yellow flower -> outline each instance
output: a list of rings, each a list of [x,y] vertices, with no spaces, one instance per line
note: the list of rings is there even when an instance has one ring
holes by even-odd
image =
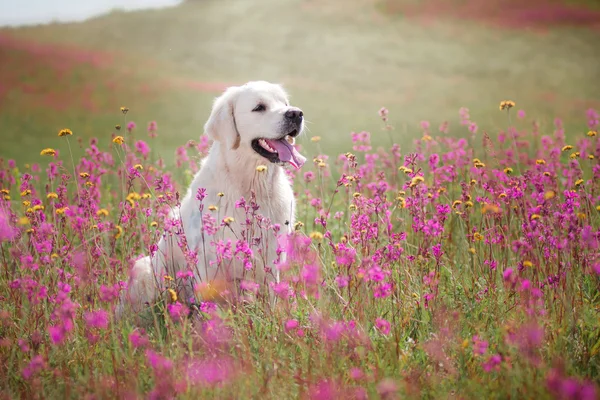
[[[356,198],[360,197],[361,195],[361,193],[355,192],[354,194],[353,192],[353,197]]]
[[[23,206],[26,207],[30,207],[31,203],[31,202],[26,200],[22,202]]]
[[[123,114],[127,114],[127,113],[129,110],[130,109],[124,106],[123,105],[120,109]]]
[[[497,213],[500,212],[500,208],[498,206],[491,204],[489,204],[485,203],[482,209],[482,214],[486,214],[489,212],[493,213]]]
[[[208,209],[211,211],[217,211],[218,209],[218,207],[214,205],[209,205]]]
[[[468,347],[469,343],[469,339],[464,339],[464,341],[463,341],[461,346],[464,350],[465,349]]]
[[[86,172],[81,172],[79,175],[81,178],[86,179],[90,177],[90,174]]]
[[[322,161],[317,164],[317,165],[319,168],[323,168],[327,167],[327,164],[324,162]]]
[[[432,140],[432,137],[429,135],[425,134],[422,138],[423,141],[427,142]]]
[[[600,211],[600,205],[598,205],[597,207],[596,205],[596,210],[599,211]]]
[[[116,232],[117,231],[114,236],[115,240],[116,239],[120,238],[123,233],[123,228],[121,226],[117,225],[115,227]]]
[[[542,165],[546,164],[546,161],[543,159],[537,159],[536,162],[537,165]]]
[[[481,160],[477,158],[475,158],[472,160],[473,164],[481,163]]]
[[[40,153],[40,155],[46,155],[55,156],[57,151],[51,148],[45,148],[47,149],[43,149]]]
[[[471,179],[470,184],[472,185],[474,185],[478,182],[474,179]]]
[[[58,197],[57,193],[53,192],[51,192],[47,194],[47,199],[57,199]]]
[[[167,291],[169,295],[171,302],[176,302],[177,300],[177,294],[174,289],[168,288]]]
[[[507,197],[506,193],[501,193],[499,196],[499,198],[506,198]]]
[[[410,185],[410,187],[414,187],[419,184],[419,183],[424,182],[424,178],[421,176],[416,176],[412,178]]]
[[[555,197],[555,192],[551,190],[545,192],[544,197],[545,200],[549,200]]]
[[[593,160],[595,158],[594,155],[590,154],[589,156],[588,154],[588,159],[591,160]]]
[[[23,191],[20,194],[21,197],[23,197],[27,196],[31,194],[31,190],[29,189],[27,189]]]
[[[354,211],[358,208],[353,204],[352,203],[349,207],[350,212],[351,211]]]
[[[104,209],[99,209],[96,213],[97,216],[108,216],[109,214],[108,210]]]
[[[86,183],[85,181],[85,185],[88,187],[92,187],[95,186],[93,182],[88,181]]]
[[[2,194],[8,195],[10,193],[9,189],[1,189],[0,192]]]
[[[152,221],[150,225],[152,227],[157,227],[158,225],[159,224],[155,221]]]
[[[460,205],[462,204],[462,201],[460,200],[455,200],[452,205],[452,208],[455,209]]]
[[[122,129],[121,128],[121,125],[117,124],[116,126],[115,124],[115,129],[118,130]]]
[[[319,232],[313,231],[315,232],[311,232],[309,236],[312,240],[319,241],[321,241],[323,238],[323,234]]]
[[[499,109],[502,110],[506,109],[508,110],[513,107],[515,106],[515,102],[514,102],[510,100],[505,100],[500,103]]]
[[[149,199],[153,196],[149,193],[145,193],[141,195],[141,198],[144,199]]]
[[[220,192],[218,193],[217,194],[218,197],[223,197],[224,195],[224,193],[222,192]]]
[[[580,211],[577,215],[577,217],[581,220],[585,220],[586,218],[586,214],[581,212]]]
[[[542,217],[538,214],[535,214],[531,215],[530,219],[532,220],[536,220],[541,218]]]
[[[56,209],[55,213],[58,215],[64,215],[65,211],[68,210],[68,207],[64,207]]]
[[[121,136],[117,136],[111,141],[116,144],[121,145],[124,143],[124,138]]]
[[[563,153],[564,152],[572,149],[574,147],[571,145],[565,145],[562,149]]]
[[[575,153],[570,154],[570,158],[573,159],[578,158],[580,156],[580,152],[573,152]]]
[[[42,205],[38,204],[33,207],[33,211],[35,212],[36,211],[42,211],[46,208]]]
[[[583,184],[584,180],[583,179],[579,179],[575,182],[575,186],[578,187],[582,184]]]
[[[71,130],[66,128],[61,130],[60,130],[58,134],[59,137],[68,136],[72,135],[73,134]]]
[[[4,195],[4,200],[9,201],[10,201],[11,197],[8,195]]]
[[[256,171],[261,172],[261,173],[267,170],[267,166],[264,165],[260,165],[256,167]]]
[[[544,176],[549,177],[551,176],[551,173],[547,171],[543,173]]]
[[[484,236],[478,232],[475,232],[473,237],[474,239],[474,240],[478,241],[482,241],[484,238]]]
[[[52,259],[57,258],[60,256],[56,253],[52,253],[51,256]]]
[[[485,164],[480,162],[479,163],[475,163],[474,166],[474,167],[478,168],[482,168],[485,167]]]
[[[313,136],[312,138],[311,136],[311,141],[314,142],[318,142],[322,139],[321,138],[320,136]]]
[[[296,231],[301,229],[304,225],[302,222],[299,221],[294,224],[294,230],[296,230]]]
[[[230,224],[234,222],[234,218],[232,217],[225,217],[223,220],[224,223],[226,224]]]
[[[135,192],[130,192],[127,197],[127,199],[129,199],[136,200],[136,201],[141,199],[142,197],[139,193]]]
[[[29,218],[25,217],[20,217],[18,221],[18,224],[21,225],[26,225],[30,224],[30,222]]]
[[[527,260],[523,262],[523,266],[526,267],[532,267],[533,265],[533,263],[531,261]]]
[[[174,279],[169,275],[164,275],[163,279],[167,281],[173,281]]]
[[[505,174],[507,175],[511,175],[513,173],[513,169],[509,167],[508,167],[504,169]]]
[[[399,202],[399,206],[402,208],[406,208],[406,201],[404,197],[400,196],[399,196],[395,199]]]
[[[137,170],[143,170],[143,166],[140,164],[135,164],[133,168]]]
[[[466,201],[464,204],[465,208],[473,207],[474,203],[471,201]]]
[[[591,130],[587,132],[587,136],[590,137],[595,137],[597,135],[597,131],[593,131]]]
[[[468,249],[468,252],[472,254],[475,254],[476,253],[476,249],[471,247],[471,248]]]

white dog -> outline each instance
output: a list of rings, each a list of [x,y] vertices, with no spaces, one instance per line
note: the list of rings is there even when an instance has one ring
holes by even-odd
[[[292,187],[282,167],[288,164],[299,169],[306,160],[293,146],[296,136],[302,132],[304,125],[302,110],[289,105],[287,94],[281,86],[257,80],[238,87],[229,87],[214,103],[212,112],[204,127],[205,132],[214,142],[179,207],[171,213],[171,218],[179,221],[185,235],[163,234],[155,255],[137,260],[131,271],[127,297],[134,310],[153,302],[164,288],[164,275],[175,277],[178,271],[192,270],[194,276],[183,284],[183,295],[186,301],[194,294],[194,283],[228,282],[230,290],[234,282],[249,279],[262,287],[279,280],[279,272],[273,263],[277,258],[277,239],[270,227],[278,223],[283,234],[291,231],[295,217],[295,202]],[[235,257],[227,262],[220,262],[214,243],[218,240],[235,242],[241,238],[254,245],[251,266]],[[259,208],[257,212],[265,218],[260,229],[246,224],[246,211],[235,204],[243,197],[248,203],[253,194]],[[217,224],[227,217],[225,226],[214,238],[202,230],[206,223],[204,217],[207,213],[217,219]],[[197,263],[191,268],[189,264],[189,253],[197,255]],[[204,198],[200,203],[198,189],[205,189]]]

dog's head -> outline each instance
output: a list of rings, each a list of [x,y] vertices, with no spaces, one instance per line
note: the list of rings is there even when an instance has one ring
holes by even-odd
[[[219,97],[215,100],[211,114],[204,128],[206,134],[215,141],[219,142],[227,149],[234,151],[247,151],[254,157],[265,159],[273,163],[284,165],[288,163],[298,170],[306,160],[293,146],[296,136],[300,134],[304,127],[303,111],[298,108],[290,106],[287,94],[280,85],[270,83],[262,81],[256,81],[237,87],[230,87]]]

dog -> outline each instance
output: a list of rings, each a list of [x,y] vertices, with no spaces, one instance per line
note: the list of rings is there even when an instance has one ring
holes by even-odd
[[[193,298],[199,285],[221,284],[220,289],[231,292],[240,282],[249,281],[263,289],[273,282],[279,282],[279,271],[274,263],[281,258],[278,249],[277,234],[291,233],[295,218],[295,199],[291,183],[284,170],[288,165],[298,170],[306,160],[294,147],[295,139],[304,130],[304,118],[302,110],[290,105],[287,94],[282,86],[264,81],[253,81],[240,86],[229,87],[214,101],[211,113],[204,127],[204,132],[212,141],[212,145],[179,206],[171,211],[170,218],[176,228],[162,235],[154,254],[138,259],[131,268],[125,302],[135,311],[141,310],[144,305],[152,304],[165,289],[164,276],[175,279],[177,272],[190,270],[190,259],[196,258],[191,269],[194,279],[188,279],[179,287],[186,301]],[[246,258],[237,257],[224,262],[215,245],[216,241],[238,243],[240,238],[252,245],[251,253],[245,248]],[[258,226],[248,225],[248,211],[239,202],[242,197],[248,203],[252,197],[258,208]],[[216,237],[210,236],[206,214],[223,219],[215,222],[226,224]],[[117,312],[122,312],[124,304]]]

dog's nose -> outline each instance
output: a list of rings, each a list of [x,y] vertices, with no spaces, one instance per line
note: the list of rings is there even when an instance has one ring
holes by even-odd
[[[303,114],[302,110],[298,109],[291,109],[287,111],[286,110],[285,114],[285,118],[289,120],[298,124],[302,122]]]

